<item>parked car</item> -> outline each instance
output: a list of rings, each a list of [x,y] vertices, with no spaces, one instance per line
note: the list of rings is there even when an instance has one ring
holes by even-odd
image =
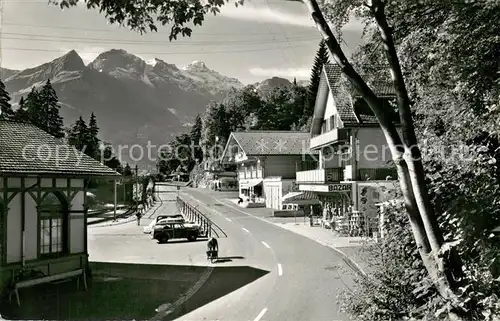
[[[197,224],[167,222],[160,225],[155,225],[153,232],[153,239],[157,240],[161,243],[165,243],[172,239],[181,239],[185,238],[189,241],[195,241],[200,234],[201,230]]]
[[[150,234],[153,230],[155,225],[156,225],[161,222],[163,223],[170,222],[178,222],[182,223],[185,222],[185,217],[181,214],[167,214],[165,215],[161,215],[157,216],[155,220],[154,220],[147,226],[143,227],[143,232],[146,234]]]

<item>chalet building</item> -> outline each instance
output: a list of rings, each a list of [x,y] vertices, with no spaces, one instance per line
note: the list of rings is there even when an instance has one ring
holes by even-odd
[[[88,183],[90,178],[118,179],[121,175],[98,162],[32,125],[10,121],[0,121],[0,259],[0,281],[3,288],[10,288],[14,290],[20,305],[18,289],[35,285],[73,277],[83,280],[86,286],[86,272],[88,268],[87,235],[87,217],[86,192]]]
[[[317,95],[311,129],[310,149],[319,152],[319,158],[312,162],[301,162],[297,164],[297,182],[301,191],[315,192],[323,205],[323,211],[345,219],[345,222],[336,222],[335,227],[349,226],[366,223],[369,218],[377,218],[377,204],[391,198],[390,192],[396,188],[397,173],[393,165],[391,155],[384,136],[375,116],[362,98],[353,92],[343,77],[340,68],[332,63],[324,66]],[[389,101],[396,97],[392,85],[383,83],[373,83],[371,87],[387,108],[391,109]],[[397,120],[397,113],[394,111],[394,119]]]
[[[296,163],[302,161],[309,161],[313,158],[309,155],[310,133],[282,131],[248,131],[246,132],[232,132],[229,138],[223,154],[223,162],[233,161],[237,164],[240,197],[250,201],[245,204],[249,207],[266,207],[281,210],[282,206],[283,196],[291,190],[296,178]]]

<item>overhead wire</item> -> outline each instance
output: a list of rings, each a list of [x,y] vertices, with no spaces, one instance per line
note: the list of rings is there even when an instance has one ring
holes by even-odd
[[[8,26],[23,27],[38,28],[55,29],[66,30],[85,31],[94,32],[113,33],[120,29],[128,31],[131,29],[124,27],[118,27],[118,25],[111,25],[119,28],[113,29],[115,30],[96,28],[83,28],[67,26],[61,26],[33,24],[19,23],[5,22],[4,25]],[[195,35],[216,36],[224,35],[229,36],[231,35],[236,36],[242,36],[246,37],[250,35],[251,36],[262,36],[268,34],[264,32],[246,32],[242,33],[232,32],[206,32],[195,30]],[[311,35],[317,33],[315,28],[311,26],[311,30],[296,33],[298,34]]]
[[[271,39],[249,40],[235,40],[213,41],[195,41],[195,40],[184,42],[178,41],[170,42],[167,40],[131,40],[112,38],[79,37],[69,36],[51,36],[39,34],[21,33],[3,32],[3,39],[16,40],[38,41],[45,42],[68,42],[112,44],[126,44],[149,45],[189,46],[202,45],[210,46],[211,45],[240,45],[283,42],[289,43],[290,39],[288,38],[279,40],[274,37]],[[293,41],[312,41],[311,37],[294,37]]]
[[[275,48],[259,48],[236,50],[230,50],[210,51],[198,50],[190,52],[133,52],[133,54],[140,55],[187,55],[194,54],[192,55],[215,54],[223,54],[232,53],[251,52],[274,51],[282,50],[283,49],[278,47],[279,48],[273,47]],[[4,45],[1,50],[20,51],[45,52],[54,52],[61,53],[64,51],[54,49],[32,48],[6,47]],[[89,51],[85,50],[86,53],[96,54],[100,54],[104,51]],[[311,46],[308,44],[306,45],[297,45],[292,47],[306,47]],[[78,51],[77,49],[74,51]]]

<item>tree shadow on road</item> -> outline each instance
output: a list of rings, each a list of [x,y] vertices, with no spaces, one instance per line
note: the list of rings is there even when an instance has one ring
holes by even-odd
[[[19,290],[21,303],[21,307],[17,306],[15,298],[10,304],[8,300],[3,300],[0,306],[0,313],[4,318],[14,320],[145,320],[155,316],[155,309],[168,303],[173,304],[183,295],[194,288],[195,284],[209,271],[207,267],[164,265],[133,264],[92,262],[92,276],[89,280],[89,287],[88,291],[81,289],[77,291],[75,281],[57,284],[47,284]],[[174,311],[176,315],[181,315],[228,294],[256,280],[269,272],[249,267],[213,267],[210,275],[202,287],[185,304],[180,306],[181,311]],[[210,288],[207,293],[206,287]]]
[[[245,266],[240,266],[238,267],[216,267],[213,271],[203,287],[184,303],[171,313],[158,319],[162,321],[168,321],[176,319],[234,291],[252,282],[269,273],[270,272]]]

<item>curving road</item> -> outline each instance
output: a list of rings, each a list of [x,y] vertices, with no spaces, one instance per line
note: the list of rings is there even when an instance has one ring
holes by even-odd
[[[212,275],[201,280],[196,288],[173,313],[160,315],[157,319],[246,321],[273,320],[311,320],[320,321],[349,320],[348,317],[339,312],[336,296],[341,289],[352,283],[352,274],[340,256],[332,250],[304,237],[276,226],[262,218],[254,215],[255,211],[243,209],[221,198],[219,194],[184,187],[179,196],[196,206],[226,232],[227,238],[219,239],[220,257],[228,258],[219,263],[208,264],[205,255],[205,242],[179,242],[160,245],[150,239],[135,222],[107,227],[97,227],[89,229],[89,249],[91,261],[193,265],[212,266],[208,273]],[[164,204],[155,213],[148,213],[152,218],[161,213],[175,212],[175,205],[172,201],[178,193],[172,187],[160,186],[160,194]],[[239,267],[250,267],[254,269],[242,273],[250,274],[259,271],[251,281],[238,283],[242,276],[236,272]],[[142,219],[141,226],[147,225],[151,219]],[[222,293],[218,296],[213,293],[218,291]]]

